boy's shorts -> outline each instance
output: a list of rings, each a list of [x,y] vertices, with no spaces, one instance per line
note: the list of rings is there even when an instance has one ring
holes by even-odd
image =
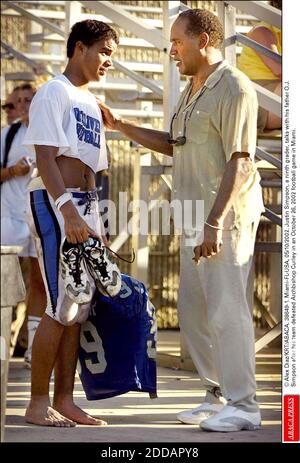
[[[80,305],[74,302],[65,294],[64,283],[61,276],[60,263],[60,250],[61,244],[65,237],[63,216],[57,208],[50,194],[44,189],[37,189],[30,192],[30,214],[29,218],[31,231],[36,239],[37,253],[47,295],[47,303],[46,314],[54,319],[63,325],[71,325],[84,322],[88,317],[90,308],[90,304]],[[102,233],[102,227],[98,209],[97,190],[90,192],[84,192],[77,189],[68,188],[67,191],[71,193],[74,205],[85,222],[101,237]],[[88,275],[92,289],[95,290],[95,285],[94,281],[90,275]],[[83,203],[79,206],[78,202]]]

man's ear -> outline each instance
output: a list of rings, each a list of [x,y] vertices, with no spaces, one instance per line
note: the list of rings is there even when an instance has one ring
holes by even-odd
[[[202,32],[199,36],[199,47],[200,49],[204,49],[208,46],[209,40],[209,36],[206,32]]]

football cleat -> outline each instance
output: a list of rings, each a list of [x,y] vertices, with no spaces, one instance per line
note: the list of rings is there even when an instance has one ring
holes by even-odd
[[[93,292],[88,277],[83,257],[83,250],[82,245],[69,243],[65,238],[61,246],[60,258],[61,264],[61,273],[66,293],[69,298],[78,304],[87,304],[92,300]]]
[[[114,297],[120,292],[122,283],[120,270],[116,264],[111,259],[105,246],[101,240],[90,236],[88,240],[82,244],[83,248],[83,253],[88,270],[95,282],[97,288],[99,292],[106,296]]]

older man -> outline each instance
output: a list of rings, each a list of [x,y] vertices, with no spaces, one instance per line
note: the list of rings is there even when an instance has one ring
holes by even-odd
[[[235,431],[258,428],[261,420],[259,409],[256,399],[254,336],[251,312],[246,296],[246,292],[254,245],[256,231],[263,205],[259,179],[254,163],[256,139],[257,97],[247,76],[223,60],[220,48],[224,39],[222,27],[217,17],[207,10],[192,9],[181,13],[171,28],[171,55],[176,60],[180,74],[192,76],[179,101],[172,120],[170,133],[137,127],[115,116],[105,105],[101,105],[107,126],[121,131],[130,138],[152,149],[174,157],[173,178],[173,197],[182,200],[203,200],[205,224],[194,249],[195,268],[192,262],[193,253],[183,237],[181,248],[181,265],[178,307],[180,327],[203,385],[207,391],[203,404],[193,410],[181,412],[177,418],[185,423],[198,424],[205,430],[216,431]]]

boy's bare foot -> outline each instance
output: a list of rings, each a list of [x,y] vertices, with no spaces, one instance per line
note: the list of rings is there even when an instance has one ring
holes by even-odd
[[[97,418],[91,416],[75,405],[73,401],[67,399],[60,402],[55,402],[53,405],[58,412],[79,424],[88,425],[98,425],[103,426],[107,425],[107,422]]]
[[[50,406],[49,401],[43,400],[38,400],[36,401],[31,401],[26,411],[25,415],[25,419],[27,423],[43,426],[66,427],[72,427],[77,426],[75,422],[64,416]]]

